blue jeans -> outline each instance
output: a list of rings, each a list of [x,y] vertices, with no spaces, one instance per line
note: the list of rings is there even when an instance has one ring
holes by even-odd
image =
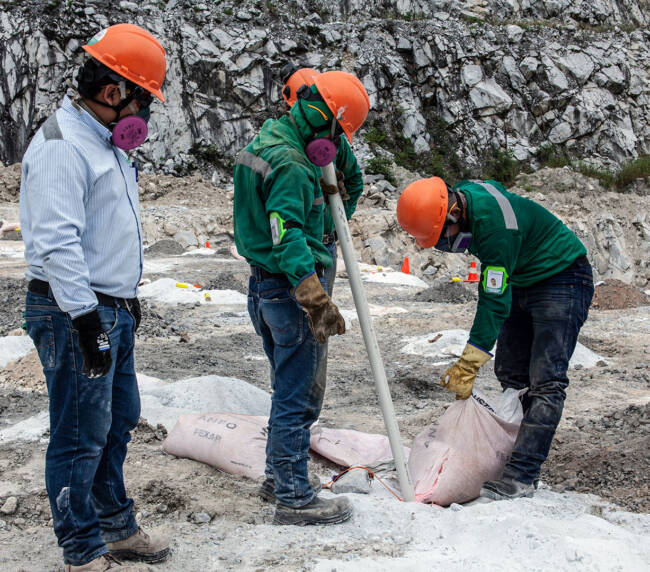
[[[27,331],[36,346],[45,376],[49,396],[50,438],[46,455],[45,478],[53,519],[55,533],[63,550],[65,563],[82,566],[108,551],[105,543],[127,538],[138,530],[133,511],[133,501],[127,497],[123,481],[123,467],[131,430],[139,423],[140,403],[133,357],[135,320],[127,310],[116,306],[97,306],[101,321],[110,338],[113,364],[108,374],[102,378],[90,379],[81,373],[82,360],[77,331],[73,329],[70,316],[59,308],[52,296],[42,296],[27,292],[25,318]]]
[[[248,309],[255,331],[262,339],[262,344],[271,366],[272,401],[268,429],[266,476],[274,479],[276,500],[283,505],[293,507],[305,506],[316,496],[309,483],[307,466],[310,443],[310,427],[319,418],[325,389],[325,377],[316,375],[323,356],[322,345],[315,340],[311,332],[307,315],[290,294],[291,284],[285,277],[264,277],[254,268],[249,282]]]
[[[591,266],[584,265],[570,267],[547,279],[525,288],[513,287],[511,312],[500,330],[495,359],[495,373],[503,388],[529,389],[522,399],[524,416],[511,456],[502,475],[530,485],[538,480],[542,466],[548,455],[553,437],[561,417],[568,384],[567,369],[577,342],[578,334],[587,317],[594,290]]]

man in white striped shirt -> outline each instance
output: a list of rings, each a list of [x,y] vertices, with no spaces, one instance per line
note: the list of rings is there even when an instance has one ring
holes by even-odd
[[[45,121],[32,140],[23,158],[20,202],[21,228],[25,245],[28,286],[25,317],[27,331],[35,343],[44,370],[50,401],[50,440],[46,457],[46,482],[58,543],[63,549],[66,571],[149,570],[147,565],[122,566],[116,558],[130,558],[156,563],[169,555],[168,541],[161,535],[147,534],[138,527],[124,486],[123,469],[130,433],[139,420],[140,404],[133,358],[134,337],[141,318],[136,293],[142,270],[141,230],[138,209],[137,169],[124,152],[141,144],[146,137],[149,107],[154,96],[164,102],[161,90],[166,68],[165,52],[159,42],[141,27],[121,23],[98,33],[84,48],[90,56],[77,75],[79,97],[73,100],[66,97],[58,110]]]

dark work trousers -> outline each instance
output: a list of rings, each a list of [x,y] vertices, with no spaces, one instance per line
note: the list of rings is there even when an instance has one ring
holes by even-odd
[[[310,443],[310,427],[319,418],[325,389],[325,378],[317,375],[323,354],[322,345],[315,340],[310,329],[308,317],[291,294],[291,283],[281,275],[266,275],[253,266],[249,284],[248,309],[255,331],[262,339],[262,345],[270,364],[271,372],[272,399],[266,453],[266,476],[274,479],[275,495],[278,503],[292,507],[299,507],[309,503],[316,494],[309,483],[307,466]],[[320,282],[324,287],[324,277]]]
[[[553,437],[561,417],[568,384],[567,369],[577,342],[578,334],[587,317],[594,291],[591,265],[574,265],[547,279],[525,288],[512,287],[512,310],[500,330],[495,359],[495,373],[503,388],[529,389],[522,399],[524,416],[511,456],[502,475],[530,485],[539,479],[541,467],[548,455]]]
[[[103,328],[109,336],[113,363],[107,376],[92,379],[81,373],[82,359],[77,333],[68,314],[61,310],[51,294],[42,296],[28,291],[26,299],[26,328],[37,349],[46,380],[49,397],[50,437],[46,455],[45,480],[51,507],[55,533],[63,550],[65,563],[82,566],[108,551],[105,542],[113,542],[132,536],[138,529],[133,512],[133,501],[127,496],[123,479],[123,467],[131,430],[139,423],[140,401],[134,366],[134,344],[135,320],[129,311],[119,306],[101,305],[97,307]]]

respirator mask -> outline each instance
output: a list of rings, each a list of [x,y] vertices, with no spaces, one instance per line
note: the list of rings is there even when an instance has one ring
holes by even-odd
[[[337,153],[343,131],[338,121],[334,118],[330,119],[331,124],[329,137],[317,137],[316,134],[324,131],[325,127],[315,127],[309,119],[303,108],[304,104],[322,114],[324,119],[328,120],[327,115],[317,107],[309,104],[308,101],[323,101],[322,97],[317,93],[313,93],[309,87],[304,84],[297,93],[298,97],[297,104],[304,120],[310,128],[312,134],[305,147],[305,153],[310,161],[316,166],[321,167],[325,166],[333,162]]]
[[[148,122],[151,114],[150,108],[153,98],[151,94],[139,86],[135,86],[128,94],[124,81],[119,83],[122,100],[117,106],[109,106],[116,112],[116,121],[109,124],[112,134],[112,141],[114,145],[123,150],[130,150],[139,146],[145,141],[148,134]],[[127,107],[131,110],[133,114],[119,119],[120,112]],[[134,102],[138,103],[138,110],[135,109]]]
[[[434,248],[442,252],[459,253],[463,253],[469,248],[472,238],[472,232],[459,232],[453,235],[449,234],[449,224],[460,224],[462,229],[465,219],[462,213],[463,210],[460,198],[456,192],[450,190],[449,194],[453,196],[454,200],[449,208],[446,216],[446,220],[439,239]],[[461,209],[461,214],[458,218],[450,214],[456,205],[459,205]]]

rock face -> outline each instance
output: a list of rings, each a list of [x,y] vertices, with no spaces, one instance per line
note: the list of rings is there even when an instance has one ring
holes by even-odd
[[[131,2],[84,1],[71,0],[64,2],[4,2],[0,18],[0,58],[4,70],[0,82],[0,158],[6,165],[20,160],[32,134],[57,105],[71,83],[85,54],[79,47],[100,29],[117,22],[134,22],[146,28],[160,39],[169,55],[165,87],[166,105],[155,104],[148,141],[137,153],[148,168],[175,174],[191,168],[198,158],[228,169],[235,153],[248,142],[264,119],[282,111],[278,74],[287,59],[322,70],[345,69],[359,75],[368,91],[374,108],[366,125],[409,140],[418,154],[438,145],[441,134],[432,135],[432,125],[441,119],[445,121],[444,136],[453,141],[461,160],[470,167],[478,165],[487,150],[508,147],[519,160],[534,162],[536,148],[544,142],[564,146],[573,156],[613,164],[650,152],[649,19],[646,0],[520,0],[423,0],[315,2],[296,0],[286,3],[277,0],[209,3],[178,0]]]

